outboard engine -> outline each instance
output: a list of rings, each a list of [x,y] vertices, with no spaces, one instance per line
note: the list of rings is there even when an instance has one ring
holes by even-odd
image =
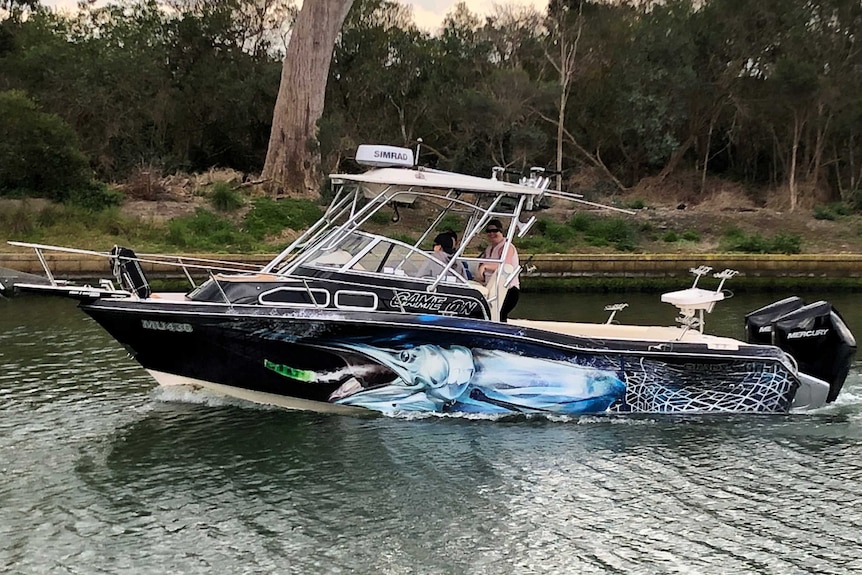
[[[110,261],[113,274],[123,288],[124,289],[135,294],[140,298],[144,299],[149,297],[151,293],[151,289],[146,279],[136,255],[133,250],[117,246],[114,246],[110,253]]]
[[[820,301],[803,306],[800,298],[793,297],[777,302],[746,315],[746,339],[752,343],[771,343],[792,355],[798,364],[800,371],[828,383],[830,387],[826,402],[833,402],[837,397],[847,376],[857,347],[855,338],[838,312],[828,302]],[[768,332],[771,337],[770,341],[764,341],[763,336]],[[766,321],[771,329],[766,329]]]
[[[797,310],[805,305],[804,301],[797,296],[792,296],[768,305],[750,313],[745,316],[745,331],[746,341],[750,343],[756,343],[769,345],[773,344],[772,337],[772,324],[775,320],[789,312]]]

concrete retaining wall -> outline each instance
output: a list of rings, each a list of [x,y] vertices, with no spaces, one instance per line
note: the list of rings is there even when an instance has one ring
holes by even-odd
[[[862,255],[853,254],[819,255],[732,254],[567,254],[563,255],[534,255],[532,262],[537,268],[536,275],[543,277],[637,277],[654,278],[688,276],[690,268],[705,265],[712,267],[715,272],[728,268],[736,270],[749,277],[862,278]]]
[[[545,254],[533,256],[532,262],[536,267],[535,276],[551,278],[580,277],[625,277],[640,278],[687,277],[689,268],[705,265],[713,267],[715,272],[731,267],[746,276],[758,277],[862,278],[862,255],[852,254],[817,255],[705,254],[686,255],[674,254]],[[83,255],[45,252],[45,256],[53,273],[60,278],[73,279],[107,277],[110,272],[107,259]],[[0,253],[0,267],[13,269],[23,272],[44,275],[41,265],[34,252]],[[234,262],[252,263],[262,266],[272,258],[272,254],[262,255],[188,254],[188,257],[197,257]],[[182,277],[182,273],[175,268],[158,264],[142,263],[144,270],[152,278]]]

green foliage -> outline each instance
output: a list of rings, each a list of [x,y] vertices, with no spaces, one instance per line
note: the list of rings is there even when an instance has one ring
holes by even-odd
[[[801,238],[794,234],[777,234],[771,238],[766,238],[756,233],[750,235],[737,228],[732,228],[727,231],[722,239],[721,246],[726,251],[748,253],[773,253],[794,254],[801,253]]]
[[[534,233],[519,240],[517,245],[518,249],[522,252],[550,254],[557,253],[563,253],[567,250],[568,246],[561,244],[541,235],[537,235]]]
[[[13,190],[56,200],[68,200],[73,192],[81,191],[85,195],[89,195],[90,190],[85,190],[90,184],[91,176],[86,157],[78,148],[76,134],[59,116],[40,111],[34,102],[21,91],[0,92],[0,195]]]
[[[637,210],[641,210],[646,208],[646,203],[641,199],[634,199],[625,204],[626,209]]]
[[[88,246],[101,249],[108,243],[121,243],[134,244],[139,247],[152,246],[161,249],[164,245],[164,229],[122,214],[114,207],[94,210],[70,203],[41,205],[26,200],[2,206],[0,210],[0,228],[13,239],[60,245]]]
[[[370,220],[371,222],[380,226],[390,225],[392,221],[392,215],[383,210],[380,210],[371,215]]]
[[[816,181],[859,211],[859,159],[862,155],[862,80],[858,51],[848,50],[846,39],[858,36],[858,6],[852,2],[738,1],[595,2],[554,4],[564,8],[565,18],[543,15],[543,22],[505,10],[483,19],[459,5],[436,35],[419,30],[402,4],[387,0],[355,0],[335,48],[318,140],[325,171],[338,166],[363,141],[412,146],[418,136],[425,140],[421,162],[485,176],[494,163],[521,172],[532,166],[556,167],[557,123],[561,99],[558,53],[565,42],[579,38],[572,65],[577,77],[565,87],[563,170],[568,173],[588,164],[605,180],[594,187],[596,199],[618,189],[613,177],[627,187],[646,177],[700,168],[707,153],[706,175],[730,178],[775,192],[789,182],[791,150],[804,150],[806,166],[821,166],[818,174],[799,169],[800,178]],[[256,173],[265,157],[281,69],[283,47],[273,45],[295,13],[286,0],[274,0],[263,11],[258,0],[178,3],[170,12],[153,0],[85,4],[72,15],[38,9],[0,21],[0,89],[26,92],[45,117],[36,122],[33,108],[20,115],[0,109],[0,127],[38,134],[51,145],[29,145],[39,138],[0,136],[0,194],[36,193],[60,199],[90,179],[83,150],[101,181],[120,181],[141,164],[171,170],[203,170],[215,164]],[[56,182],[59,172],[74,181]],[[58,117],[66,124],[59,138]],[[637,199],[628,207],[644,209]],[[814,187],[800,186],[802,195]]]
[[[814,218],[820,220],[828,220],[833,221],[838,219],[841,217],[850,215],[851,211],[847,205],[841,202],[837,202],[826,205],[821,205],[815,206],[813,214]]]
[[[252,240],[248,235],[238,231],[229,220],[222,218],[207,210],[198,209],[193,216],[188,216],[172,219],[167,223],[168,233],[168,242],[184,250],[194,250],[220,252],[241,252],[248,251],[252,245]]]
[[[37,226],[36,218],[32,210],[23,203],[11,209],[8,208],[0,210],[0,229],[6,230],[11,237],[18,238],[29,238]]]
[[[545,218],[538,219],[531,235],[521,240],[519,245],[525,250],[541,253],[565,253],[582,241],[593,247],[613,246],[617,251],[634,251],[639,241],[638,231],[633,223],[623,218],[604,218],[579,212],[567,223],[561,224]]]
[[[595,219],[593,216],[583,212],[577,212],[570,221],[570,226],[576,231],[581,232],[585,232],[590,229],[591,226]]]
[[[801,238],[795,234],[780,233],[775,235],[772,239],[772,249],[774,253],[793,254],[801,253]]]
[[[638,242],[637,233],[631,222],[622,218],[613,217],[611,218],[597,218],[585,233],[586,240],[591,245],[597,246],[612,245],[619,251],[625,251],[630,252],[635,250]]]
[[[437,230],[441,232],[444,231],[454,231],[460,234],[460,233],[464,226],[464,219],[456,214],[450,213],[445,215],[437,226]]]
[[[259,240],[278,233],[285,229],[301,230],[307,227],[319,219],[323,212],[318,205],[308,200],[286,198],[277,201],[267,197],[254,199],[252,208],[246,215],[243,222],[243,229],[253,238]]]
[[[838,218],[837,214],[827,206],[817,205],[819,206],[815,206],[813,214],[814,218],[818,220],[828,220],[833,221]]]
[[[124,198],[124,196],[122,192],[105,184],[96,182],[91,182],[76,189],[71,190],[68,197],[68,203],[78,206],[90,211],[96,212],[115,207],[120,205]]]
[[[662,235],[662,241],[669,243],[673,243],[681,241],[692,242],[699,242],[701,238],[697,232],[689,230],[681,233],[671,230],[669,230]]]
[[[563,224],[544,218],[540,218],[536,223],[534,228],[535,232],[543,236],[550,241],[562,245],[567,245],[578,236],[578,232],[584,230],[578,230],[575,226]]]
[[[390,235],[391,238],[411,245],[415,244],[415,243],[418,238],[412,235],[404,233],[395,233]]]
[[[686,230],[688,231],[683,232],[680,238],[685,241],[690,242],[701,242],[701,237],[699,233],[691,230]]]
[[[215,182],[210,187],[209,195],[211,204],[217,211],[224,212],[228,212],[235,211],[243,205],[243,200],[240,194],[227,182]]]

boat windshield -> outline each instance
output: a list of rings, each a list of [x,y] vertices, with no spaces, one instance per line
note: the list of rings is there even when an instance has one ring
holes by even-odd
[[[447,264],[432,256],[433,252],[426,252],[394,239],[359,231],[355,231],[343,237],[343,230],[336,229],[307,254],[302,259],[302,264],[310,267],[379,274],[425,278],[432,281],[446,271],[444,281],[466,283],[466,279],[455,271],[455,266],[445,269]]]

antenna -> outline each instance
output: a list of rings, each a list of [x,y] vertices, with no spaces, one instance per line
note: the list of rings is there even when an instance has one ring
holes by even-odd
[[[419,166],[420,150],[421,146],[423,142],[423,140],[421,137],[416,139],[417,143],[415,158],[415,166]]]

